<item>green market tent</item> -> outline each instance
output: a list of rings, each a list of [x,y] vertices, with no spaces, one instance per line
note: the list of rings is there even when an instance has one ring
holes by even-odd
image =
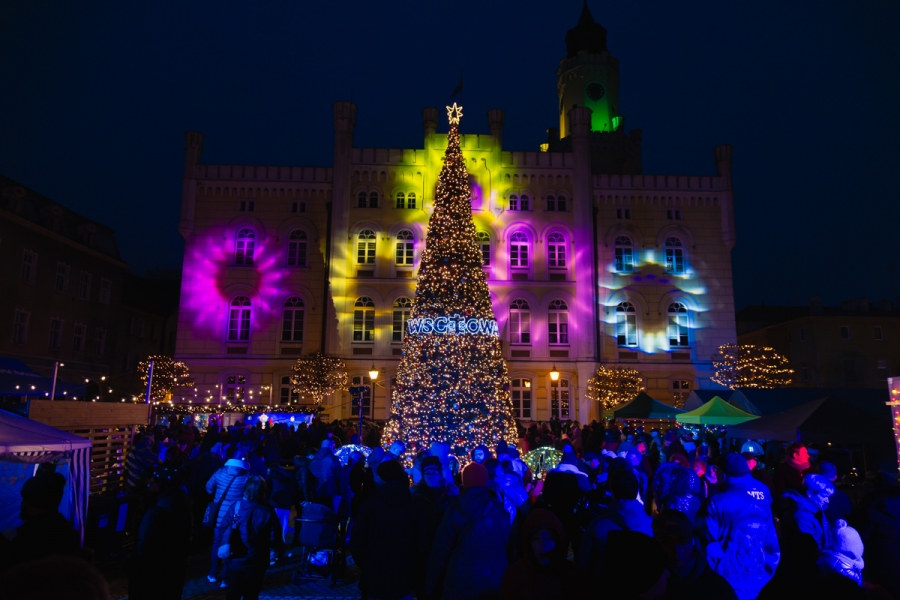
[[[732,406],[717,396],[711,400],[694,410],[677,415],[676,420],[681,423],[705,425],[736,425],[759,417]]]
[[[656,400],[644,392],[641,392],[632,400],[622,405],[613,411],[612,414],[615,419],[673,419],[684,411]]]

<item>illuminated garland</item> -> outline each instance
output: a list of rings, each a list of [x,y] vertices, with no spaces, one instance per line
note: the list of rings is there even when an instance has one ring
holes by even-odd
[[[562,458],[563,453],[548,446],[544,446],[536,449],[525,454],[522,459],[536,477],[540,477],[543,472],[551,470],[558,466]]]
[[[448,443],[454,455],[464,457],[477,445],[494,446],[502,439],[513,445],[516,441],[516,429],[512,414],[508,373],[502,352],[472,215],[470,184],[460,144],[458,126],[462,108],[454,104],[448,111],[450,126],[443,167],[440,173],[419,272],[415,298],[409,320],[414,325],[406,334],[392,404],[391,417],[384,436],[386,444],[396,439],[405,440],[410,451],[428,448],[432,442]],[[460,322],[466,322],[465,335],[459,335]],[[446,328],[454,322],[455,334],[449,336]]]
[[[357,451],[362,453],[366,459],[371,454],[372,449],[366,446],[355,444],[342,445],[335,453],[335,457],[340,461],[342,466],[346,466],[352,453]]]
[[[321,405],[325,397],[333,393],[347,388],[348,377],[345,362],[338,358],[326,356],[321,352],[314,352],[305,357],[299,358],[293,368],[298,373],[290,377],[294,392],[310,396],[316,405]]]
[[[617,365],[611,367],[601,366],[587,382],[586,397],[591,400],[600,403],[604,409],[609,409],[635,398],[645,387],[638,371]]]
[[[200,413],[209,414],[242,413],[240,414],[275,413],[317,414],[324,409],[320,406],[277,405],[245,404],[240,405],[218,404],[175,404],[168,402],[154,402],[153,407],[154,412],[161,414],[196,414]]]
[[[151,388],[151,401],[162,401],[175,387],[189,385],[189,370],[184,362],[176,361],[169,357],[159,355],[157,356],[149,356],[146,361],[141,361],[138,366],[138,371],[141,375],[142,385],[146,388],[150,361],[153,361],[153,368]]]
[[[791,382],[794,371],[788,367],[788,360],[774,351],[771,347],[758,346],[751,344],[724,344],[719,346],[717,354],[712,357],[714,372],[711,380],[730,389],[747,388],[757,388],[768,389],[787,386]]]

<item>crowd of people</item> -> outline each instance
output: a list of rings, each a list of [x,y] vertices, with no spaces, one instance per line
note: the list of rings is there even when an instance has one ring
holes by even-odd
[[[227,599],[257,599],[269,567],[296,549],[296,518],[313,509],[333,515],[340,544],[360,571],[360,595],[371,600],[581,598],[602,593],[617,598],[780,598],[795,597],[900,598],[900,486],[894,473],[881,472],[855,503],[836,484],[841,474],[832,462],[811,459],[810,449],[801,444],[763,447],[754,440],[730,449],[723,435],[674,429],[663,431],[558,421],[521,427],[518,445],[477,446],[465,457],[454,457],[447,443],[409,450],[401,440],[382,448],[377,427],[359,433],[350,425],[314,421],[308,426],[212,426],[205,432],[179,424],[142,431],[126,459],[127,488],[137,510],[130,526],[136,541],[129,571],[129,598],[181,598],[189,553],[209,551],[208,582],[222,586]],[[71,525],[56,511],[61,495],[60,476],[51,471],[32,478],[22,491],[24,523],[5,558],[12,563],[80,553]],[[526,461],[528,451],[550,446],[560,460],[552,469],[534,473]],[[335,453],[346,444],[351,445],[342,462]]]

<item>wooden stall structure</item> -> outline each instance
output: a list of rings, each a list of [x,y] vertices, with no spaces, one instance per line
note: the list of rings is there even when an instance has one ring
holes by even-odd
[[[89,439],[92,444],[90,463],[90,494],[116,493],[123,488],[125,481],[124,465],[127,452],[132,444],[136,427],[149,424],[150,404],[80,402],[68,401],[29,400],[28,417],[33,420]]]

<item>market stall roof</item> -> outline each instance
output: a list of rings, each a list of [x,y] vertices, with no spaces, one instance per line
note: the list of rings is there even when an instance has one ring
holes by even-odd
[[[741,410],[724,401],[721,397],[716,396],[711,400],[700,407],[694,410],[680,414],[676,418],[677,422],[684,423],[706,425],[734,425],[759,417]]]
[[[708,402],[717,396],[723,396],[731,391],[726,389],[727,390],[692,390],[689,395],[684,404],[685,411],[688,411],[696,409]]]
[[[889,414],[885,402],[885,389],[837,388],[800,388],[788,387],[774,389],[742,388],[734,391],[729,399],[729,403],[750,413],[765,416],[779,413],[821,398],[832,397],[851,403],[869,414],[880,418]]]
[[[853,404],[832,396],[828,396],[799,405],[785,411],[763,417],[751,422],[729,428],[728,436],[733,438],[748,439],[759,439],[783,441],[799,441],[814,443],[860,444],[885,441],[889,442],[891,438],[890,431],[891,422],[887,413],[883,420],[871,415]]]
[[[0,357],[0,396],[37,396],[44,397],[48,396],[52,388],[52,379],[39,375],[22,362],[16,359],[7,357]],[[56,397],[83,395],[85,386],[76,384],[67,383],[57,379]]]
[[[78,449],[92,448],[90,440],[0,409],[0,456],[15,455],[30,455],[42,453],[67,452]]]
[[[641,392],[632,400],[622,405],[612,412],[615,419],[671,419],[684,411],[656,400],[644,392]]]

